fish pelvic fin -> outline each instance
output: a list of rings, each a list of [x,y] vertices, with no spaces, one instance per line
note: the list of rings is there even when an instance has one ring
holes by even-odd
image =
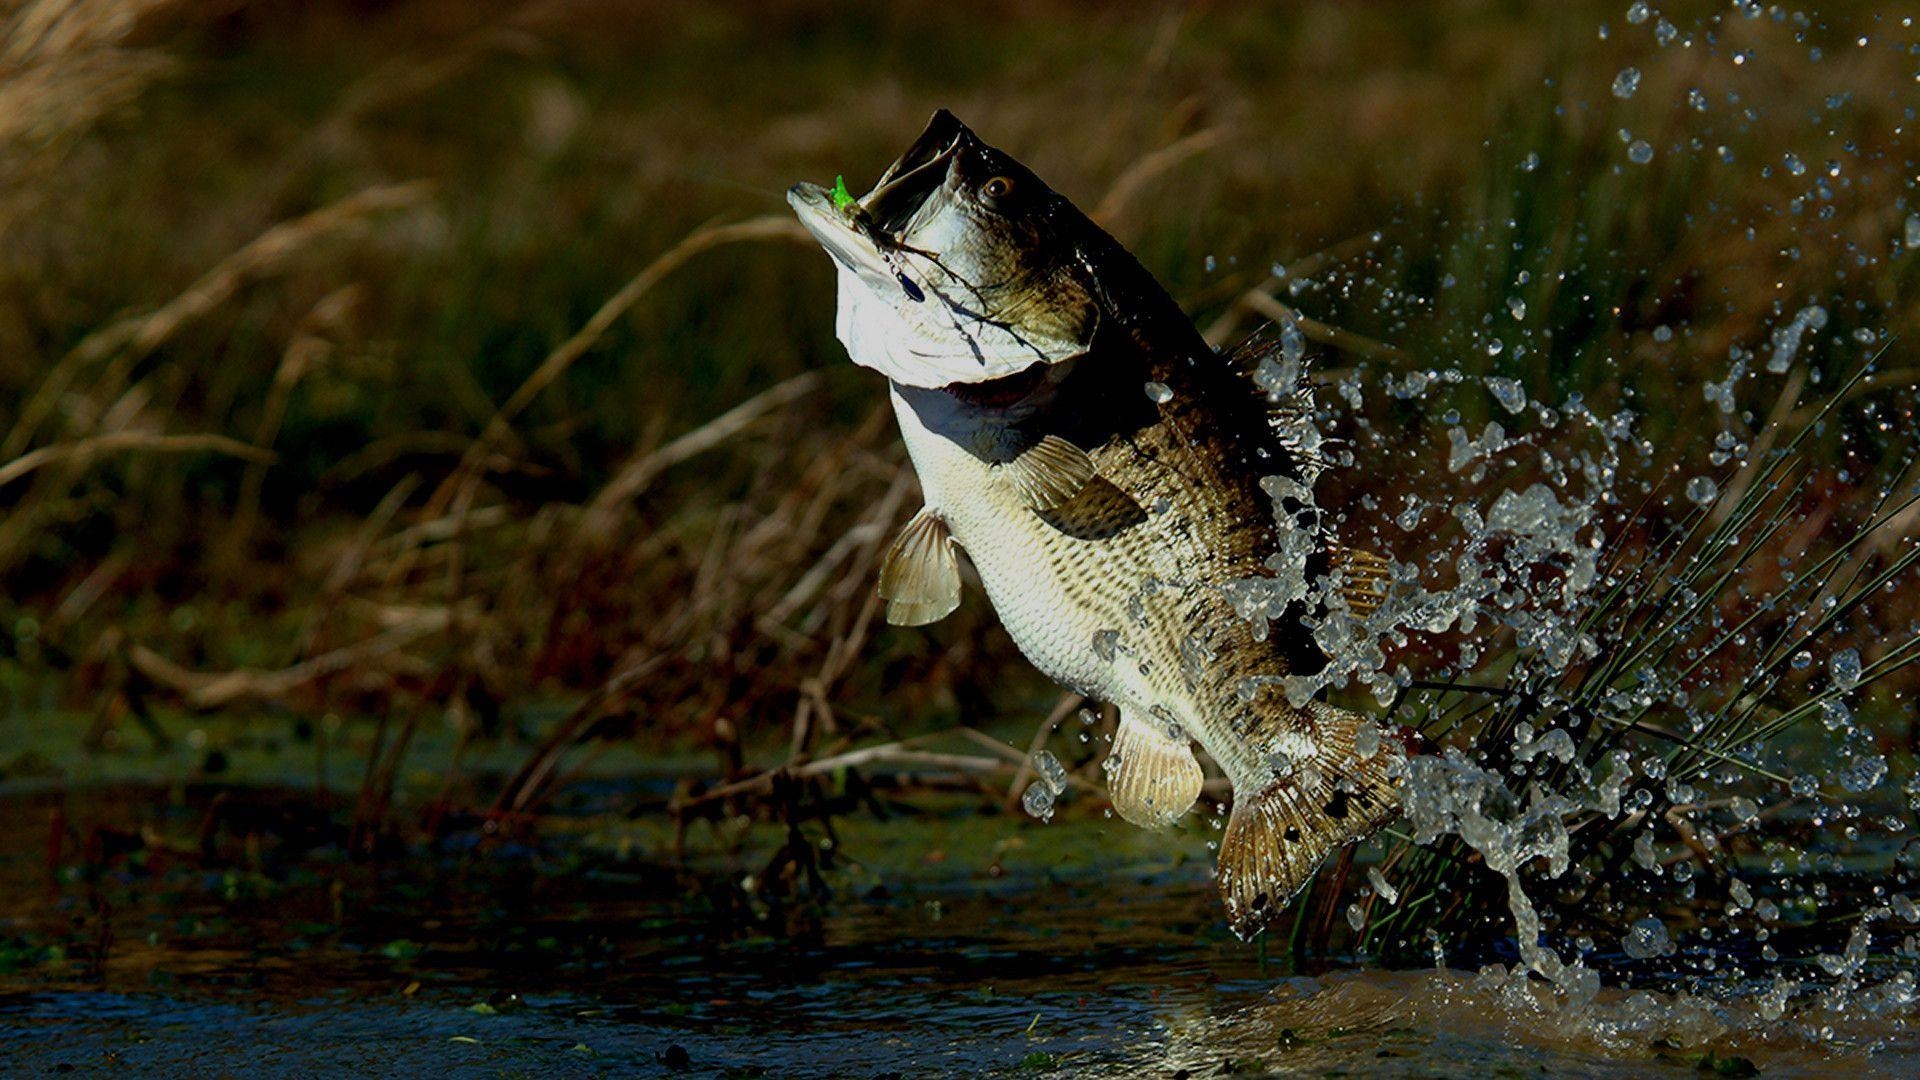
[[[1171,826],[1193,806],[1201,791],[1204,777],[1187,736],[1175,725],[1141,717],[1123,709],[1111,751],[1105,763],[1109,795],[1116,812],[1127,822],[1143,828],[1156,829]]]
[[[1367,836],[1396,817],[1400,806],[1399,779],[1406,754],[1399,740],[1363,716],[1314,702],[1307,710],[1320,751],[1260,791],[1237,795],[1220,847],[1217,876],[1232,931],[1244,941],[1257,936],[1307,884],[1330,852]],[[1362,757],[1355,742],[1365,743],[1370,753]]]
[[[1374,552],[1337,546],[1330,552],[1332,568],[1340,573],[1341,581],[1341,592],[1354,615],[1364,618],[1372,615],[1384,602],[1391,579],[1390,560]]]
[[[1030,507],[1039,511],[1054,510],[1075,497],[1096,475],[1094,463],[1086,451],[1056,435],[1048,434],[1011,461],[999,466],[1021,499]]]
[[[892,625],[916,626],[934,623],[957,609],[962,589],[955,546],[946,523],[932,508],[923,508],[907,523],[886,554],[879,573],[878,595],[887,602],[885,619]]]

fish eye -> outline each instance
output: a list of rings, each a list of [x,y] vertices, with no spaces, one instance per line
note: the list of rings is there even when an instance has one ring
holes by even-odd
[[[990,204],[1006,200],[1013,194],[1015,187],[1014,181],[1010,177],[1004,176],[995,176],[988,180],[980,189],[982,197]]]

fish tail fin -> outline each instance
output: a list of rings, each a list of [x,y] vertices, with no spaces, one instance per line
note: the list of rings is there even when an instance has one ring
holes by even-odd
[[[1365,717],[1314,702],[1308,709],[1318,748],[1314,757],[1260,791],[1237,796],[1220,846],[1218,879],[1232,930],[1245,941],[1257,935],[1309,881],[1329,853],[1368,835],[1396,817],[1400,804],[1398,781],[1405,752],[1399,740]]]

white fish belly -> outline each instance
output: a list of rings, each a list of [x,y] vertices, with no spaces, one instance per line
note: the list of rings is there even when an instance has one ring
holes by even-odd
[[[1139,667],[1140,658],[1160,651],[1138,641],[1123,615],[1128,597],[1152,568],[1113,564],[1132,562],[1111,551],[1095,552],[1096,542],[1069,539],[1046,524],[1019,498],[1006,478],[953,442],[926,429],[912,409],[895,394],[893,401],[908,450],[920,479],[926,505],[940,514],[975,568],[1004,627],[1028,660],[1051,679],[1099,700],[1192,722],[1190,704],[1156,694]],[[1071,582],[1061,571],[1062,559],[1077,561],[1075,545],[1083,545],[1090,566],[1103,559],[1102,572],[1075,573]],[[1117,636],[1119,653],[1107,655],[1094,642],[1100,635]]]

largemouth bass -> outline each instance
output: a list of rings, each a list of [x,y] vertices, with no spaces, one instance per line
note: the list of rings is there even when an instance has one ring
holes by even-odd
[[[1232,782],[1234,802],[1220,847],[1217,877],[1233,930],[1253,936],[1307,883],[1329,852],[1368,834],[1396,814],[1403,746],[1364,717],[1315,701],[1293,705],[1280,684],[1326,662],[1299,618],[1333,603],[1362,611],[1379,600],[1381,562],[1341,552],[1328,536],[1308,490],[1317,464],[1294,395],[1261,392],[1249,374],[1250,356],[1217,353],[1151,275],[1115,240],[1027,169],[943,111],[865,197],[800,183],[788,200],[839,267],[837,332],[855,362],[882,372],[926,502],[889,551],[878,584],[891,623],[917,626],[941,619],[959,604],[962,582],[956,547],[968,556],[1006,629],[1025,656],[1053,680],[1119,708],[1120,721],[1107,762],[1109,796],[1122,818],[1145,827],[1169,826],[1195,804],[1204,776],[1191,745],[1197,740]],[[1287,604],[1280,619],[1245,618],[1252,594]]]

